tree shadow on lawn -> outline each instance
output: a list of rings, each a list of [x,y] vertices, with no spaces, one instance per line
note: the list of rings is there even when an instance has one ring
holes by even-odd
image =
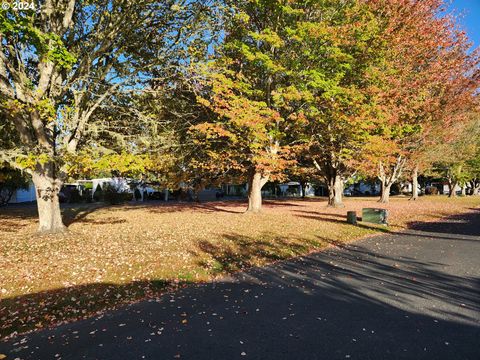
[[[160,279],[149,281],[140,281],[122,285],[106,283],[99,283],[67,287],[43,292],[18,296],[11,298],[0,299],[0,339],[15,332],[23,332],[57,323],[91,316],[97,312],[123,304],[157,296],[162,291],[183,286],[194,281],[194,277],[189,274],[179,274],[179,281]],[[200,266],[204,268],[214,277],[237,272],[243,269],[251,268],[260,261],[270,263],[278,260],[285,259],[304,254],[310,249],[319,248],[322,242],[310,241],[303,239],[293,242],[281,236],[265,233],[265,240],[260,241],[249,237],[236,234],[224,234],[222,245],[199,240],[197,249],[190,252],[197,258]],[[212,260],[210,264],[204,261],[206,254]]]
[[[397,234],[407,233],[418,236],[438,238],[439,239],[447,239],[460,238],[463,236],[480,236],[480,209],[471,207],[469,212],[463,212],[459,214],[444,216],[440,215],[436,216],[431,216],[437,221],[428,221],[426,222],[414,221],[406,223],[406,230],[398,231],[382,225],[378,225],[362,223],[360,218],[355,226],[384,233]],[[346,215],[323,213],[312,211],[298,211],[294,211],[298,217],[329,222],[339,224],[347,225],[346,219]],[[451,234],[450,238],[436,234]]]
[[[414,230],[423,231],[433,233],[437,233],[457,235],[480,236],[480,209],[476,208],[471,208],[469,213],[456,214],[441,218],[441,220],[437,222],[412,222],[408,223],[408,228]]]
[[[71,286],[47,291],[8,298],[0,299],[0,338],[11,335],[16,332],[23,332],[56,324],[90,317],[97,313],[106,309],[112,309],[116,307],[143,299],[157,296],[163,292],[185,286],[190,282],[186,280],[175,281],[159,279],[150,281],[136,281],[124,284],[99,283]]]
[[[259,264],[263,264],[291,258],[297,256],[303,255],[311,251],[325,247],[323,242],[304,238],[298,239],[293,239],[289,237],[276,235],[272,233],[264,232],[260,238],[264,240],[235,233],[227,234],[222,234],[222,240],[214,243],[209,241],[203,240],[198,241],[197,250],[191,250],[190,253],[197,258],[201,259],[198,264],[208,272],[215,276],[221,274],[232,274],[239,271],[251,268]],[[208,261],[203,260],[206,253],[208,256]]]
[[[72,205],[68,206],[64,206],[62,209],[62,215],[65,226],[69,226],[74,223],[79,222],[91,222],[91,220],[87,219],[88,215],[89,215],[99,210],[104,209],[109,207],[107,204],[95,203],[93,204],[82,204],[75,206]]]
[[[246,199],[239,200],[235,199],[236,200],[223,200],[204,202],[200,203],[196,202],[184,203],[170,203],[160,204],[154,207],[149,207],[149,210],[154,213],[186,212],[195,211],[206,213],[212,213],[216,212],[238,214],[242,214],[246,212],[248,204]],[[263,207],[267,209],[287,207],[299,207],[303,205],[299,204],[293,203],[291,201],[287,201],[284,199],[279,200],[263,200]]]
[[[0,209],[0,222],[9,221],[9,224],[13,226],[20,227],[18,221],[19,220],[27,220],[29,221],[37,219],[38,215],[37,205],[34,202],[29,204],[21,205],[9,205]],[[98,203],[94,203],[90,204],[61,204],[62,217],[66,226],[70,225],[74,222],[85,219],[88,215],[100,209],[107,208],[108,204]],[[1,229],[5,232],[9,230]]]
[[[338,224],[345,226],[355,227],[382,233],[396,233],[396,232],[384,225],[378,224],[370,224],[361,222],[361,218],[357,218],[358,222],[355,226],[346,222],[346,215],[330,214],[326,213],[326,214],[314,212],[303,212],[296,211],[296,216],[307,219],[318,220]]]
[[[480,310],[480,278],[462,278],[450,275],[439,270],[447,264],[436,262],[423,262],[410,257],[385,255],[362,245],[349,244],[323,237],[317,236],[318,240],[304,239],[296,241],[266,233],[261,237],[267,239],[260,241],[252,237],[236,234],[223,234],[224,244],[220,245],[205,241],[200,242],[198,246],[199,253],[194,253],[197,257],[203,252],[216,262],[212,264],[203,262],[198,263],[213,274],[225,273],[234,274],[238,271],[253,268],[250,272],[263,272],[264,268],[254,268],[259,261],[268,263],[295,258],[292,260],[278,263],[279,267],[287,270],[300,264],[315,267],[319,259],[323,260],[329,259],[322,264],[321,270],[333,270],[338,274],[359,280],[380,295],[397,291],[412,295],[431,296],[438,299],[447,298],[466,309],[475,310]],[[318,250],[326,244],[332,245],[338,248],[305,255],[309,252]],[[402,302],[402,297],[396,296],[395,302]],[[341,264],[339,268],[336,263]]]
[[[170,203],[158,204],[155,206],[146,206],[150,212],[160,214],[164,213],[179,212],[190,212],[192,211],[206,213],[211,213],[218,212],[227,213],[240,214],[245,211],[243,201],[231,200],[233,201],[216,201],[201,203],[196,202],[182,203]]]
[[[302,207],[304,202],[305,201],[301,199],[289,198],[280,198],[277,200],[278,199],[273,199],[263,200],[262,205],[263,206],[267,208],[272,207]],[[245,205],[247,205],[247,201],[245,201]]]
[[[240,208],[240,204],[231,209],[227,209],[236,203],[231,202],[193,203],[167,203],[152,201],[143,203],[129,203],[114,205],[103,203],[62,204],[61,207],[63,222],[67,227],[76,222],[95,223],[99,223],[99,221],[87,219],[87,216],[99,210],[107,210],[113,213],[121,211],[127,211],[141,209],[145,209],[155,213],[183,212],[184,211],[199,211],[211,213],[216,212],[241,213],[245,210]],[[30,204],[26,205],[13,205],[0,208],[0,231],[9,232],[16,232],[26,224],[20,224],[19,220],[31,221],[36,220],[38,216],[38,212],[36,204]],[[101,223],[110,223],[102,220]],[[239,207],[238,211],[236,207]]]
[[[15,233],[27,225],[17,220],[14,220],[1,218],[0,221],[0,232]]]
[[[58,355],[70,358],[91,358],[116,359],[120,353],[125,358],[161,358],[239,359],[245,356],[258,359],[341,359],[349,358],[400,359],[476,359],[480,353],[478,342],[480,331],[478,324],[480,278],[460,276],[448,272],[448,267],[437,263],[403,258],[378,252],[370,246],[348,246],[341,250],[333,249],[260,268],[255,268],[212,283],[191,285],[161,297],[154,301],[144,301],[98,317],[48,330],[0,345],[0,352],[24,359],[53,358]],[[271,245],[234,234],[225,234],[225,240],[231,243],[232,249],[248,246],[248,252],[244,252],[237,260],[239,267],[246,263],[254,263],[254,257],[259,253],[268,257]],[[78,287],[65,294],[66,298],[86,293],[105,292],[107,287],[113,295],[129,289],[106,284]],[[207,253],[220,262],[231,262],[225,256],[225,251],[212,244],[203,243],[198,250]],[[95,298],[85,301],[103,301]]]
[[[99,210],[107,210],[113,213],[117,212],[144,209],[157,214],[177,212],[189,212],[193,211],[207,213],[213,213],[217,212],[222,213],[241,214],[246,212],[247,207],[247,203],[246,199],[236,200],[213,201],[200,203],[194,202],[166,202],[161,201],[133,202],[115,205],[104,203],[61,204],[62,214],[64,223],[67,227],[76,222],[93,222],[86,219],[89,215]],[[30,221],[37,219],[38,215],[37,207],[35,203],[21,205],[9,205],[0,209],[0,231],[10,232],[14,232],[24,226],[16,222],[20,219]],[[305,206],[305,202],[300,199],[281,199],[277,200],[264,200],[264,208],[269,209],[292,207],[300,207]],[[308,202],[325,202],[325,199],[309,199]],[[1,226],[3,221],[6,226]],[[327,214],[331,216],[339,216],[333,215]]]
[[[7,219],[23,219],[27,220],[32,218],[38,216],[36,204],[28,203],[30,204],[26,204],[18,205],[20,204],[9,205],[11,204],[1,207],[0,208],[0,220]]]
[[[30,204],[9,204],[0,208],[0,232],[9,233],[15,233],[19,231],[23,228],[29,226],[31,221],[37,217],[38,215],[36,204],[28,203]]]
[[[232,213],[239,213],[242,211],[230,210],[221,207],[226,206],[231,204],[221,202],[203,203],[196,203],[192,202],[188,203],[176,202],[167,203],[158,201],[151,201],[147,202],[134,202],[115,205],[105,204],[85,205],[77,207],[72,207],[63,209],[64,222],[66,226],[79,222],[81,223],[104,224],[125,222],[124,218],[120,220],[110,216],[110,221],[106,220],[85,219],[89,215],[100,209],[104,209],[111,213],[125,212],[143,209],[156,214],[197,211],[207,213],[221,212]]]
[[[346,213],[345,215],[334,213],[324,213],[312,210],[312,211],[299,210],[295,210],[294,213],[301,217],[304,216],[308,218],[307,216],[312,216],[312,218],[323,216],[325,217],[336,218],[346,220]]]
[[[35,328],[37,324],[46,325],[83,317],[91,315],[98,311],[110,308],[118,304],[138,300],[156,293],[149,288],[167,288],[194,281],[193,276],[180,274],[180,283],[162,279],[158,279],[151,282],[135,282],[125,285],[120,285],[100,283],[87,285],[75,286],[0,300],[0,337],[8,335],[15,331],[24,332]],[[260,240],[235,233],[222,235],[221,241],[215,242],[201,240],[197,242],[191,241],[198,246],[189,252],[198,260],[198,265],[214,277],[230,274],[262,264],[269,263],[305,254],[311,251],[323,248],[327,243],[322,239],[291,238],[287,236],[264,232]],[[206,255],[210,261],[205,261]]]

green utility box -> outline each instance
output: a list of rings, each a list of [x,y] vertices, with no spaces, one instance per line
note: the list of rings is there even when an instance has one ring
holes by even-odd
[[[347,214],[347,223],[355,225],[357,224],[357,218],[356,211],[348,211]]]
[[[362,221],[365,222],[373,223],[378,224],[388,225],[388,212],[386,209],[370,208],[363,208],[362,211]]]

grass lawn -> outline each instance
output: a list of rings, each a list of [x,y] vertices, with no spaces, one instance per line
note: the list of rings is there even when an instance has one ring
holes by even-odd
[[[238,270],[308,253],[332,245],[353,240],[386,230],[385,228],[365,225],[353,226],[345,223],[347,210],[360,211],[362,207],[383,207],[390,210],[390,230],[400,230],[411,226],[416,222],[433,221],[480,206],[480,196],[452,199],[433,195],[412,203],[405,198],[393,198],[391,204],[379,206],[375,198],[346,198],[344,209],[329,209],[323,199],[267,201],[262,214],[243,214],[246,204],[238,202],[216,202],[204,204],[169,204],[153,203],[105,207],[85,205],[63,209],[70,232],[61,236],[39,236],[35,234],[36,229],[35,208],[22,206],[0,209],[0,338],[34,329],[90,316],[98,312],[148,297],[156,297],[167,290],[197,282],[207,281]]]

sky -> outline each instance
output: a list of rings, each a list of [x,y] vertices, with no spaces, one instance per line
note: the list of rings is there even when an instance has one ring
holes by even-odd
[[[466,30],[469,37],[474,43],[475,48],[476,47],[480,46],[480,0],[453,0],[451,7],[457,10],[456,12],[462,13],[462,17],[460,20],[462,27]]]

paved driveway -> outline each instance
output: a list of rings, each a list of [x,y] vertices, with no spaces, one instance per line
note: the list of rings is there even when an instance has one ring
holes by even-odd
[[[66,325],[18,338],[7,344],[0,344],[0,353],[7,353],[9,359],[294,359],[480,359],[480,211],[474,210],[468,214],[453,217],[438,224],[417,226],[406,234],[393,234],[370,238],[342,248],[334,248],[305,257],[248,272],[215,284],[192,286],[176,293],[167,295],[158,301],[142,302],[97,318]]]

